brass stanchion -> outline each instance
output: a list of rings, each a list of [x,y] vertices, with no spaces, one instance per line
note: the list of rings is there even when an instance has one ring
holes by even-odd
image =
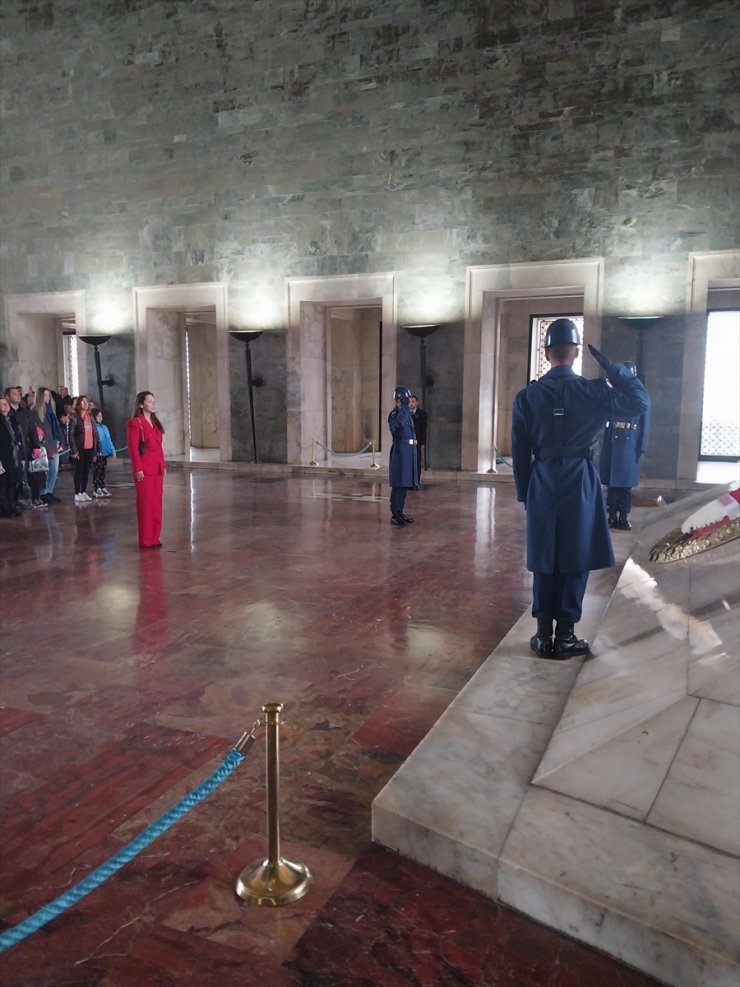
[[[248,902],[260,905],[280,906],[299,899],[307,893],[313,880],[311,873],[305,865],[285,860],[280,854],[279,805],[279,717],[284,705],[280,703],[268,703],[262,706],[266,717],[267,740],[266,753],[268,852],[267,858],[253,863],[239,875],[236,886],[237,895]]]
[[[380,469],[380,465],[376,463],[375,458],[375,445],[374,440],[371,440],[372,461],[369,468],[372,469]]]
[[[312,447],[311,460],[308,465],[311,467],[318,467],[318,463],[315,459],[315,446],[316,440],[314,437],[312,440]]]

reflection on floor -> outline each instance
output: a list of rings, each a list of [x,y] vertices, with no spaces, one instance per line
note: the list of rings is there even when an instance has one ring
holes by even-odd
[[[370,803],[524,611],[531,595],[523,560],[523,513],[510,485],[434,485],[408,497],[417,524],[399,530],[388,525],[387,488],[364,479],[253,476],[216,470],[171,473],[166,480],[164,546],[161,552],[137,550],[132,485],[122,465],[109,470],[111,499],[75,506],[66,469],[57,488],[63,504],[0,522],[1,654],[2,924],[10,927],[90,872],[205,777],[268,700],[286,703],[282,735],[282,852],[312,868],[316,884],[301,902],[275,910],[247,906],[233,894],[238,871],[266,851],[263,743],[222,787],[104,885],[30,938],[0,955],[0,981],[5,987],[296,986],[307,987],[394,987],[408,984],[551,987],[645,987],[651,979],[370,843]]]

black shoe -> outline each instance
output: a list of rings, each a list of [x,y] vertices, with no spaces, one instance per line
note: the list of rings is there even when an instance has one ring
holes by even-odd
[[[587,641],[576,637],[573,624],[564,624],[558,623],[556,630],[553,647],[553,656],[557,659],[565,659],[575,656],[581,656],[587,654],[590,650],[590,646]]]
[[[406,514],[401,514],[400,516],[403,521],[407,524],[411,524],[415,522],[415,519],[405,515]]]
[[[50,493],[45,495],[46,502],[50,504],[61,503],[61,499],[52,493]]]
[[[617,513],[610,513],[608,516],[608,525],[610,529],[614,529],[618,528],[619,524],[619,519]]]
[[[617,525],[618,530],[628,531],[632,530],[632,526],[629,520],[627,515],[620,515]]]
[[[390,520],[391,525],[400,526],[405,526],[407,522],[405,520],[402,515],[398,514],[399,515],[393,514]]]
[[[552,620],[538,619],[538,627],[537,632],[530,640],[530,647],[539,658],[548,658],[552,657]]]

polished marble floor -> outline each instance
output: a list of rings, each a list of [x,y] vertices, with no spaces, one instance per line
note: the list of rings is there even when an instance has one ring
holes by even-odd
[[[530,588],[523,562],[523,513],[510,484],[436,484],[409,496],[407,507],[418,523],[399,530],[388,525],[387,487],[366,478],[265,476],[212,470],[172,471],[167,480],[162,551],[138,551],[132,487],[122,467],[109,472],[112,499],[74,506],[69,473],[63,471],[57,490],[64,504],[0,522],[0,623],[0,791],[2,798],[0,929],[13,925],[86,875],[203,779],[269,700],[286,704],[281,737],[282,853],[311,867],[316,882],[305,899],[280,909],[256,908],[237,900],[233,888],[239,870],[265,853],[264,743],[215,793],[99,889],[27,940],[0,955],[2,987],[148,987],[154,985],[306,987],[520,987],[645,987],[655,981],[370,842],[370,803],[528,607]]]

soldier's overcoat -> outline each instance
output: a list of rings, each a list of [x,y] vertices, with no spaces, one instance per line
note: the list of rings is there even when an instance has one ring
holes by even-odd
[[[544,573],[572,573],[608,567],[615,563],[598,472],[589,453],[615,407],[621,415],[636,416],[649,410],[649,397],[641,381],[620,364],[611,364],[609,376],[616,390],[611,390],[604,379],[590,380],[580,377],[569,366],[557,366],[518,393],[513,406],[512,451],[517,497],[527,507],[527,566],[530,571]],[[579,451],[579,455],[557,456],[548,454],[556,445],[555,409],[563,400],[562,430],[565,445],[569,451]]]

